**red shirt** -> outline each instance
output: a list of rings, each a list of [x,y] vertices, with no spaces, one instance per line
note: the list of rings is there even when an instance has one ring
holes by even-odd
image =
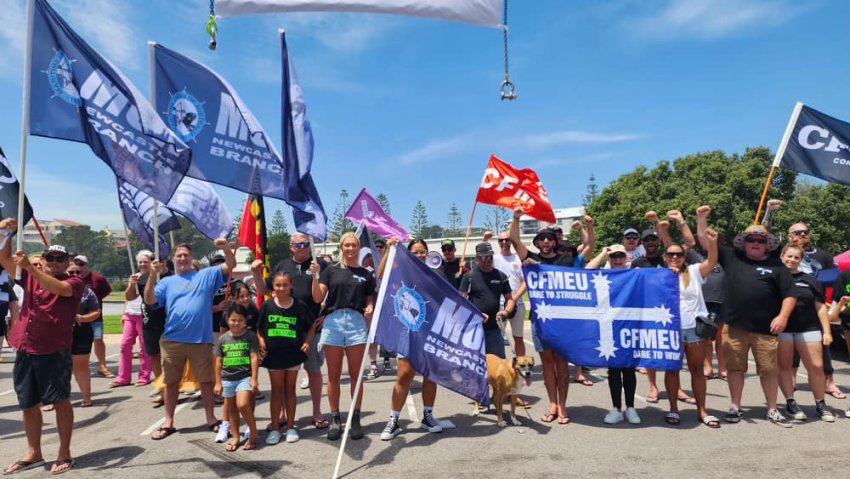
[[[11,344],[20,351],[34,355],[46,355],[71,349],[75,319],[86,284],[81,277],[63,274],[55,278],[71,285],[73,292],[71,297],[64,297],[48,292],[26,271],[21,271],[21,282],[24,292],[19,320],[14,324],[9,339]]]
[[[85,282],[92,290],[95,294],[101,307],[102,312],[103,301],[112,291],[111,287],[105,277],[97,273],[90,271],[89,275],[83,278]],[[101,314],[95,322],[103,322],[103,317]]]

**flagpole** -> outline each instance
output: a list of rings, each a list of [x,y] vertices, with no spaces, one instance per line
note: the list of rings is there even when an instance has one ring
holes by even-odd
[[[34,13],[34,0],[27,0],[27,28],[25,50],[24,55],[22,109],[21,152],[19,183],[18,210],[17,224],[18,228],[16,243],[16,249],[19,251],[23,250],[24,223],[25,209],[25,185],[26,175],[27,141],[29,133],[31,80],[32,52]]]
[[[170,244],[172,251],[174,250],[175,246],[175,239],[174,235],[173,230],[170,230],[169,233],[170,240]]]
[[[804,103],[797,102],[790,118],[779,147],[777,151],[767,180],[763,192],[754,222],[754,224],[758,224],[766,201],[769,189],[775,174],[775,170],[779,167],[788,145],[793,129],[796,124]]]
[[[155,108],[156,102],[155,66],[155,61],[154,56],[156,43],[152,41],[148,41],[149,63],[149,86],[150,100]],[[160,261],[159,246],[159,240],[158,201],[154,196],[153,199],[153,211],[154,255],[156,260]]]
[[[122,225],[125,237],[126,243],[126,247],[129,259],[130,266],[131,270],[131,274],[135,274],[135,262],[133,257],[132,248],[131,248],[129,235],[125,219],[123,217],[123,210],[122,212]]]
[[[476,208],[478,203],[476,197],[471,213],[466,233],[462,250],[461,262],[465,263],[466,252],[469,239],[471,232],[472,225]]]
[[[375,334],[380,317],[385,296],[387,292],[389,283],[388,279],[394,263],[394,259],[396,254],[397,244],[390,246],[389,256],[386,263],[390,270],[384,269],[384,279],[380,285],[373,314],[365,347],[365,351],[368,352],[369,346],[373,343]],[[370,356],[364,352],[363,358],[357,373],[357,379],[355,388],[349,409],[346,419],[345,429],[336,462],[333,474],[333,479],[339,478],[339,471],[352,420],[353,411],[356,405],[363,381],[363,371]]]

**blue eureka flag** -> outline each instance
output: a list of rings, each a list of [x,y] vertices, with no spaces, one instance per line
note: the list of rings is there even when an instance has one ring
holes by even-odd
[[[95,154],[110,167],[118,178],[164,202],[169,200],[191,164],[192,151],[168,128],[145,98],[123,74],[75,33],[45,0],[34,0],[29,103],[30,112],[29,133],[34,135],[87,143]]]
[[[850,123],[829,116],[798,102],[792,115],[790,124],[776,157],[773,166],[785,168],[832,182],[850,185],[850,133]]]
[[[489,404],[489,390],[481,312],[441,276],[402,247],[395,247],[392,263],[387,264],[382,282],[381,308],[374,340],[388,351],[402,355],[411,362],[414,370],[433,382],[483,404]]]
[[[680,370],[682,363],[683,348],[681,343],[679,305],[679,282],[674,273],[666,269],[605,270],[585,270],[546,265],[532,265],[523,268],[532,310],[532,319],[542,341],[571,363],[593,367],[624,368],[642,367],[659,370]]]
[[[287,195],[285,200],[293,209],[294,222],[296,230],[324,242],[327,237],[327,217],[317,190],[311,175],[314,142],[311,126],[307,116],[303,92],[297,80],[297,76],[287,49],[284,31],[280,31],[282,55],[282,132],[285,187]]]
[[[193,161],[188,176],[229,187],[243,192],[287,200],[287,185],[284,180],[283,163],[270,138],[230,84],[215,72],[204,65],[155,43],[151,48],[155,66],[154,76],[156,108],[174,132],[192,148]]]

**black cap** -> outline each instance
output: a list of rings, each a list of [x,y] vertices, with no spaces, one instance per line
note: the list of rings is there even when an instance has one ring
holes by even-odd
[[[452,239],[446,239],[441,242],[441,249],[447,249],[447,248],[451,249],[455,249],[455,243]]]
[[[483,256],[494,256],[494,251],[492,247],[489,243],[485,242],[484,243],[480,243],[475,247],[476,255],[480,257]]]
[[[645,239],[649,236],[653,236],[658,237],[658,233],[657,230],[653,229],[647,229],[645,230],[644,230],[641,236],[641,240]]]

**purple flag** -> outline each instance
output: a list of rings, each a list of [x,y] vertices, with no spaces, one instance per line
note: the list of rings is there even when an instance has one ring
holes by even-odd
[[[365,222],[370,231],[386,239],[396,236],[402,241],[406,241],[410,238],[407,230],[386,213],[377,201],[376,201],[364,187],[355,199],[347,212],[346,211],[345,217],[355,223]]]

